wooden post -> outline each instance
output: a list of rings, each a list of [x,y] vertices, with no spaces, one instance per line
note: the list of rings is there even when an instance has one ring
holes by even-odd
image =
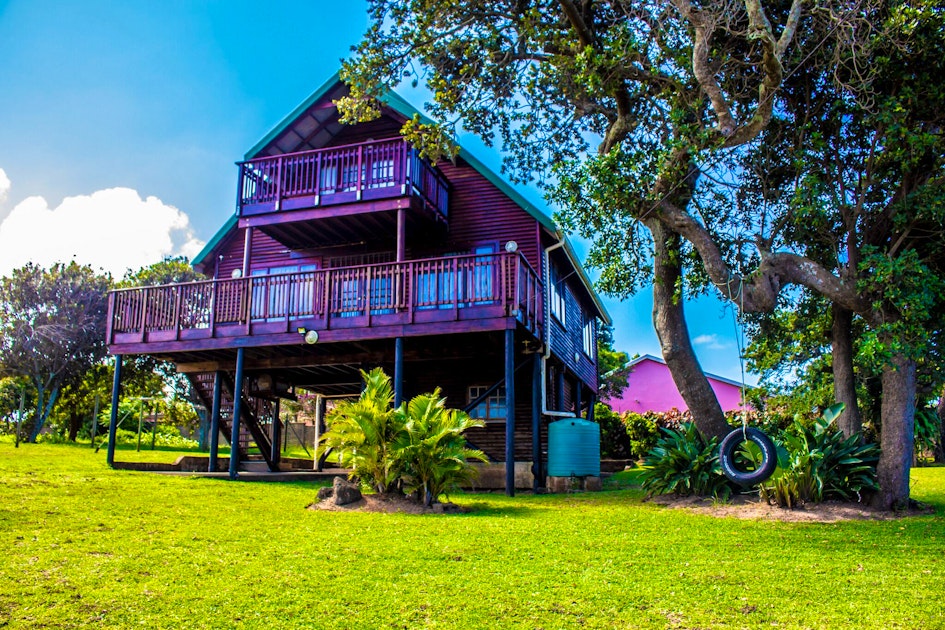
[[[143,404],[143,400],[139,400],[139,419],[137,433],[137,442],[136,451],[140,453],[141,439],[141,435],[143,422],[144,408]]]
[[[122,355],[115,355],[114,374],[111,402],[107,456],[107,462],[108,466],[114,468],[114,457],[116,438],[118,411],[120,392],[122,360]]]
[[[532,385],[532,421],[533,491],[537,492],[545,485],[541,447],[541,399],[541,355],[537,351],[533,356]]]
[[[216,472],[217,466],[219,439],[219,425],[221,409],[222,387],[223,373],[217,370],[214,375],[213,393],[210,424],[209,463],[208,472]]]
[[[26,390],[25,392],[25,385],[21,390],[18,414],[17,419],[15,441],[15,448],[19,447],[21,427],[24,414]]]
[[[315,429],[313,463],[313,469],[320,472],[322,468],[322,459],[318,455],[318,449],[321,436],[321,428],[324,412],[324,408],[323,404],[325,400],[321,394],[317,394],[315,405]]]
[[[582,396],[583,384],[579,381],[575,384],[574,405],[574,411],[575,417],[581,418],[582,414],[582,402],[583,404]]]
[[[281,458],[281,438],[282,428],[280,414],[280,399],[276,398],[274,405],[274,417],[272,420],[271,443],[271,461],[278,465]]]
[[[595,412],[596,398],[597,398],[595,394],[590,394],[588,402],[589,408],[588,406],[587,420],[592,422],[595,421]]]
[[[95,440],[97,433],[98,416],[100,407],[100,395],[96,394],[94,401],[93,413],[91,429],[91,446],[94,450],[95,446]]]
[[[232,481],[238,478],[239,451],[240,419],[242,400],[242,395],[244,372],[244,362],[245,348],[238,348],[236,360],[236,372],[234,380],[233,403],[231,425],[230,455],[229,466],[229,476]]]
[[[405,240],[406,236],[405,231],[405,216],[406,210],[402,208],[397,209],[397,218],[396,251],[396,262],[403,262],[405,259]]]
[[[505,490],[507,496],[515,496],[515,442],[514,438],[515,420],[515,385],[514,381],[515,365],[515,330],[510,328],[505,330],[505,378],[506,400],[506,437],[505,444],[506,486]]]
[[[394,406],[399,407],[403,401],[404,360],[404,341],[403,337],[396,337],[395,342],[394,383]]]
[[[250,262],[252,247],[253,227],[246,227],[244,235],[244,252],[241,272],[243,278],[247,278],[249,276]]]

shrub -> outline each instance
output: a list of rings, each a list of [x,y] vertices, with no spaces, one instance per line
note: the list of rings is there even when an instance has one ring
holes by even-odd
[[[715,437],[706,441],[690,421],[681,424],[678,430],[662,428],[663,436],[658,439],[656,445],[648,451],[643,460],[643,469],[640,474],[642,485],[648,496],[663,494],[713,496],[724,499],[731,495],[732,487],[721,471],[718,460],[718,441]]]
[[[783,507],[792,507],[808,502],[818,502],[831,498],[850,500],[864,491],[875,491],[878,487],[876,479],[876,467],[880,449],[874,444],[861,445],[859,434],[845,439],[842,432],[833,423],[844,407],[841,402],[827,409],[810,427],[797,418],[792,427],[773,437],[779,448],[779,469],[771,479],[760,486],[761,498]]]
[[[483,426],[483,422],[472,419],[462,411],[447,409],[438,388],[433,393],[420,395],[395,409],[390,379],[379,367],[368,373],[361,371],[366,386],[358,399],[339,403],[326,417],[330,430],[323,435],[317,450],[318,458],[330,450],[337,453],[340,465],[351,470],[350,476],[379,493],[394,493],[402,490],[413,491],[429,506],[441,494],[472,478],[477,472],[466,460],[471,459],[488,460],[481,451],[466,448],[464,433],[467,428]]]
[[[405,433],[404,417],[394,413],[392,406],[394,397],[389,377],[378,367],[369,373],[360,371],[366,385],[358,400],[340,402],[328,414],[326,419],[329,429],[322,437],[316,453],[316,457],[321,457],[330,450],[338,456],[338,464],[351,470],[350,477],[355,477],[375,491],[382,494],[393,491],[403,472],[403,464],[390,446]]]
[[[643,414],[632,412],[625,413],[621,419],[629,438],[631,455],[637,458],[641,458],[655,446],[660,437],[660,429],[664,428],[673,429],[678,429],[683,423],[691,421],[691,416],[688,411],[682,412],[674,409],[668,412],[661,413],[657,412],[647,412]]]
[[[600,438],[601,452],[601,457],[607,459],[626,459],[631,457],[631,439],[620,415],[613,411],[608,405],[598,402],[594,408],[594,418],[599,423],[601,434]]]
[[[489,460],[482,451],[467,448],[464,433],[469,428],[485,426],[483,421],[472,419],[463,411],[445,408],[445,401],[438,388],[433,393],[418,396],[396,410],[395,414],[402,416],[404,429],[394,440],[393,450],[402,463],[404,488],[408,491],[414,491],[427,507],[442,494],[475,477],[477,470],[467,463],[470,458],[485,462]]]

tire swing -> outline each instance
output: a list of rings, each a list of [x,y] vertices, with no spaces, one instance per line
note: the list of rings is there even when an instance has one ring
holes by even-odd
[[[751,427],[747,428],[743,427],[731,431],[722,441],[720,446],[719,457],[720,466],[724,475],[731,481],[744,487],[755,485],[767,480],[774,472],[777,466],[777,453],[774,444],[770,438],[759,429]],[[754,470],[744,471],[735,465],[735,455],[738,449],[745,442],[750,442],[754,444],[760,449],[762,458],[761,462]]]
[[[747,487],[759,484],[771,477],[777,467],[778,461],[777,452],[773,441],[762,431],[753,427],[748,427],[744,405],[742,411],[742,427],[733,430],[724,437],[719,448],[719,461],[722,472],[731,481],[743,487]],[[741,445],[749,441],[757,446],[761,453],[761,462],[752,470],[741,470],[735,463],[735,455]],[[741,399],[745,401],[745,378],[743,352],[744,345],[743,330],[739,328],[738,317],[733,307],[733,321],[738,345],[741,371]],[[744,311],[744,295],[742,283],[740,279],[737,293],[733,296],[729,284],[728,297],[736,305],[741,301],[741,311]]]

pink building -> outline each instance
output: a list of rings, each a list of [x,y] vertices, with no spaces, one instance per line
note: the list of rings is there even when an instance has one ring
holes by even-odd
[[[688,409],[677,388],[668,367],[663,359],[650,355],[642,355],[629,363],[633,368],[629,378],[628,385],[620,399],[607,400],[615,412],[622,413],[629,411],[643,413],[648,411],[667,412],[675,408],[681,411]],[[719,376],[705,373],[724,411],[739,410],[741,401],[741,383]]]

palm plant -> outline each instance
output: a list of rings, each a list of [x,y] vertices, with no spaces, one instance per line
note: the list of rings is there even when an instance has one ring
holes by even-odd
[[[438,387],[432,394],[424,394],[414,398],[394,412],[402,418],[404,430],[395,441],[393,447],[400,461],[404,463],[404,478],[406,489],[415,491],[427,507],[442,494],[476,477],[476,470],[467,461],[473,458],[484,462],[488,459],[482,451],[468,448],[463,434],[467,429],[484,425],[483,421],[473,419],[460,410],[448,409]]]
[[[403,462],[392,446],[405,432],[403,413],[396,413],[392,406],[394,397],[390,378],[378,367],[369,372],[360,371],[366,385],[358,400],[340,402],[326,417],[329,430],[322,436],[316,455],[320,457],[330,450],[338,455],[340,465],[351,470],[350,477],[358,479],[378,493],[388,493],[397,489],[399,480],[403,471]]]
[[[640,475],[642,486],[648,496],[673,493],[679,496],[697,495],[702,496],[713,496],[726,500],[731,494],[733,488],[721,471],[718,459],[718,441],[715,437],[705,440],[697,429],[694,423],[682,422],[677,430],[661,428],[663,434],[643,458],[643,469]]]

